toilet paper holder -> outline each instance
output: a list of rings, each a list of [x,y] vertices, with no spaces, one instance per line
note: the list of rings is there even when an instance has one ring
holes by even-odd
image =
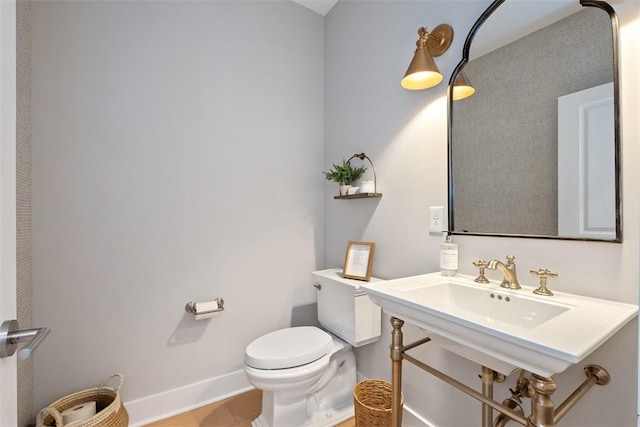
[[[192,301],[188,302],[185,306],[185,312],[195,315],[204,315],[212,313],[220,312],[224,310],[224,300],[218,297],[214,300],[217,304],[218,308],[213,310],[198,312],[196,306],[196,302]]]

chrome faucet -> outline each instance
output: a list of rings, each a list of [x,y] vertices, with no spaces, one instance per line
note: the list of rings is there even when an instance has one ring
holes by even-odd
[[[514,262],[515,257],[511,255],[507,255],[507,263],[505,264],[500,261],[496,260],[491,260],[486,264],[486,268],[493,270],[499,269],[503,274],[503,280],[500,286],[505,288],[512,289],[522,289],[518,281],[516,273],[516,266]]]

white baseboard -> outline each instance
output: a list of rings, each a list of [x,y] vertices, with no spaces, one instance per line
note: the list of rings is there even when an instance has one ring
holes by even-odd
[[[436,427],[421,416],[415,411],[411,408],[405,405],[404,404],[403,411],[403,416],[402,423],[403,427]]]
[[[235,372],[184,386],[128,402],[124,402],[130,418],[130,427],[140,427],[153,422],[240,394],[253,389],[247,379],[243,369]]]
[[[248,381],[243,370],[239,370],[225,375],[198,382],[132,401],[124,402],[130,418],[129,427],[141,427],[150,423],[163,419],[252,390],[253,388]],[[409,407],[404,404],[403,417],[403,427],[436,427]],[[358,381],[368,379],[358,372]]]

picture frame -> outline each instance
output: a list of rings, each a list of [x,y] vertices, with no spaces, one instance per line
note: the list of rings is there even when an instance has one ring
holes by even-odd
[[[359,280],[370,281],[374,255],[375,251],[375,242],[353,241],[348,241],[343,270],[343,277]]]

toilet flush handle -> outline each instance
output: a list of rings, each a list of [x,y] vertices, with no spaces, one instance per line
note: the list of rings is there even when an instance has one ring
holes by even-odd
[[[323,288],[322,287],[321,285],[316,283],[317,284],[312,285],[319,291]]]

